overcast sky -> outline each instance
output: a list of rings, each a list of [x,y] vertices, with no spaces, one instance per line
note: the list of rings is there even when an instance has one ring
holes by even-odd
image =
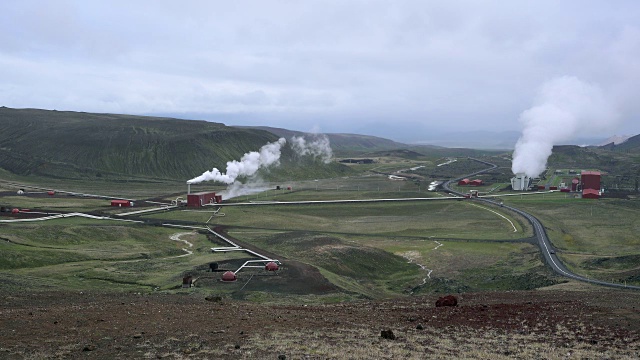
[[[0,105],[17,108],[37,108],[95,112],[160,115],[217,121],[230,125],[265,125],[305,131],[352,132],[382,136],[401,141],[419,141],[431,138],[434,133],[465,130],[520,131],[519,115],[533,105],[537,92],[548,80],[568,75],[601,89],[619,114],[617,123],[610,125],[610,134],[640,134],[640,1],[341,1],[62,1],[3,1],[0,5]]]

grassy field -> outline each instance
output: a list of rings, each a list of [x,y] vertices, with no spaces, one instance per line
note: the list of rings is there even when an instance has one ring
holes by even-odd
[[[518,207],[535,215],[542,221],[553,244],[560,250],[558,254],[574,272],[591,277],[619,282],[640,283],[640,261],[636,261],[640,255],[640,239],[637,235],[640,231],[640,202],[631,200],[609,199],[576,199],[564,194],[544,195],[532,195],[520,197],[505,198],[505,203]]]
[[[49,197],[41,196],[36,197],[27,195],[18,195],[14,196],[6,196],[1,198],[2,204],[10,204],[12,207],[34,209],[60,210],[79,211],[85,211],[105,210],[110,208],[110,201],[106,199],[100,199],[61,195],[57,195]]]
[[[3,281],[20,279],[21,287],[37,289],[44,284],[44,288],[105,289],[120,291],[131,290],[171,289],[179,286],[183,275],[196,268],[207,268],[209,262],[227,260],[244,256],[240,254],[212,255],[210,248],[212,244],[205,235],[178,229],[126,224],[114,221],[100,221],[70,218],[29,224],[6,224],[0,227],[0,267],[3,271]],[[179,238],[193,245],[189,246],[184,242],[170,239],[181,233]],[[189,256],[184,249],[193,253]]]
[[[361,203],[345,204],[276,205],[234,206],[223,207],[224,217],[214,217],[210,223],[227,226],[273,230],[306,231],[358,235],[371,235],[452,238],[491,240],[512,240],[533,235],[523,221],[511,214],[503,213],[518,229],[515,233],[510,222],[494,213],[468,204],[463,201],[415,201],[407,202]],[[186,210],[151,215],[147,218],[186,220],[205,223],[209,218],[212,212],[190,211]]]
[[[313,295],[314,301],[335,301],[361,296],[372,298],[414,293],[528,289],[551,285],[563,280],[549,272],[542,262],[537,247],[522,240],[533,236],[531,226],[522,218],[503,209],[461,200],[335,204],[224,206],[218,215],[211,218],[213,209],[169,211],[143,216],[143,220],[184,221],[226,227],[232,236],[275,254],[311,265],[342,290],[343,294]],[[203,274],[211,261],[235,263],[247,255],[240,253],[211,254],[212,242],[203,234],[182,234],[192,245],[193,255],[185,256],[185,243],[171,240],[171,236],[184,231],[154,226],[76,219],[65,219],[38,223],[1,225],[0,268],[6,270],[1,277],[5,286],[49,287],[78,289],[89,288],[147,291],[155,289],[173,291],[185,274]],[[504,202],[521,208],[539,217],[562,258],[573,271],[592,277],[618,281],[638,282],[638,237],[640,209],[635,201],[605,199],[598,201],[575,199],[563,193],[539,195],[521,195],[502,197]],[[391,159],[374,165],[383,166],[385,171],[398,171],[419,165],[420,180],[392,181],[382,174],[365,174],[329,179],[262,183],[264,191],[231,199],[224,202],[298,201],[311,200],[408,198],[412,197],[439,198],[443,194],[425,191],[427,183],[467,165],[462,160],[440,168],[426,160]],[[178,182],[70,182],[54,180],[46,185],[67,190],[140,199],[155,197],[169,201],[186,194],[186,185]],[[119,212],[124,210],[111,208],[106,200],[58,195],[33,197],[12,195],[2,197],[2,202],[23,208],[45,208],[53,210]],[[243,298],[256,301],[270,301],[276,296],[265,287],[244,293]],[[223,187],[206,183],[192,186],[192,191],[222,191]],[[502,184],[496,181],[478,189],[488,191]],[[238,291],[239,285],[216,290],[228,293]],[[501,172],[486,177],[501,178]]]

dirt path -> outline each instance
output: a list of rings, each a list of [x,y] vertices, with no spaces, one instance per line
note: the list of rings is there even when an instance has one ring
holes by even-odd
[[[177,233],[171,236],[170,237],[171,240],[185,243],[189,248],[193,248],[193,244],[186,240],[180,238],[183,236],[190,235],[194,235],[194,232],[183,232],[181,233]],[[193,251],[190,250],[186,248],[181,249],[186,252],[184,253],[186,254],[176,256],[176,258],[178,258],[188,256],[193,254]]]
[[[470,205],[486,210],[491,212],[508,221],[514,230],[514,232],[517,232],[517,229],[512,221],[503,215],[495,211],[485,207],[477,205],[477,204],[470,203]]]
[[[409,261],[407,263],[414,263],[418,266],[423,270],[427,272],[427,277],[423,278],[422,283],[417,286],[425,285],[427,281],[431,279],[430,275],[432,274],[433,270],[428,268],[424,265],[417,262],[421,255],[416,251],[408,251],[400,255]],[[431,250],[435,250],[444,245],[438,241],[433,240],[437,245]]]

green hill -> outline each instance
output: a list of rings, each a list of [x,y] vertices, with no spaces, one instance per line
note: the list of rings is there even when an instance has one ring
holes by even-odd
[[[473,156],[494,155],[503,152],[495,150],[481,150],[462,148],[449,148],[431,145],[420,145],[400,143],[389,139],[366,135],[341,133],[326,133],[325,135],[329,138],[333,152],[338,157],[369,157],[388,156],[412,159],[436,159],[449,156]],[[283,137],[289,138],[293,136],[301,136],[306,133],[279,128],[261,126],[259,127],[238,127],[264,130]]]
[[[608,148],[613,151],[631,153],[636,154],[640,154],[640,134],[635,136],[631,137],[624,142],[617,145],[614,144],[610,144],[603,146]]]
[[[277,140],[277,136],[269,132],[257,129],[240,129],[213,122],[139,116],[28,109],[13,109],[2,107],[0,111],[0,167],[16,175],[61,178],[107,178],[138,177],[186,180],[214,167],[224,169],[227,161],[241,158],[244,153],[257,150],[266,143]],[[327,176],[344,173],[348,169],[338,164],[325,165],[318,162],[307,164],[313,174],[322,173]],[[293,153],[289,148],[283,148],[283,163],[292,163]],[[290,175],[304,175],[289,170]]]
[[[336,133],[327,133],[326,135],[329,139],[332,149],[337,156],[352,156],[360,154],[364,152],[378,151],[405,148],[409,146],[405,144],[396,142],[388,139],[367,135]],[[288,138],[295,136],[301,136],[307,134],[299,131],[294,131],[286,129],[263,126],[253,127],[245,127],[237,126],[241,129],[256,129],[268,131],[278,136]]]

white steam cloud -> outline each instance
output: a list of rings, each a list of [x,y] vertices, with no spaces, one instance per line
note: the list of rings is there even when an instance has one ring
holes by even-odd
[[[263,183],[260,179],[255,179],[249,183],[244,184],[237,181],[230,185],[224,190],[218,193],[222,196],[222,198],[227,200],[241,196],[254,194],[263,192],[273,188],[267,184]]]
[[[307,140],[301,136],[295,136],[290,139],[292,149],[299,155],[302,156],[309,155],[315,158],[320,158],[323,163],[328,164],[331,160],[333,155],[329,140],[327,136],[323,134],[311,134],[312,140]]]
[[[257,173],[259,169],[279,165],[282,147],[288,142],[284,138],[280,138],[278,141],[264,145],[259,151],[250,152],[243,155],[239,162],[235,160],[227,162],[226,167],[226,172],[222,172],[216,168],[205,172],[199,176],[187,181],[188,184],[194,184],[206,181],[218,181],[229,185],[225,190],[219,193],[225,199],[229,199],[240,196],[262,192],[271,188],[260,179],[253,176]],[[312,140],[307,140],[303,137],[292,137],[290,141],[292,150],[299,156],[311,156],[320,158],[324,163],[330,163],[332,156],[332,152],[328,138],[324,135],[312,134]],[[250,177],[250,181],[245,185],[236,179],[241,176]]]
[[[512,169],[514,174],[523,173],[530,177],[536,177],[545,170],[548,157],[551,155],[553,146],[573,138],[577,135],[596,134],[612,126],[617,118],[616,113],[602,91],[598,86],[586,83],[575,77],[566,76],[553,79],[543,85],[532,107],[521,114],[519,120],[523,126],[523,132],[516,144],[513,156]]]
[[[244,154],[240,161],[235,160],[227,162],[226,170],[225,174],[216,168],[205,172],[199,176],[187,181],[188,184],[194,184],[206,181],[216,181],[228,184],[234,183],[239,176],[253,176],[259,169],[279,164],[281,153],[281,149],[286,143],[286,139],[281,138],[273,143],[269,143],[261,147],[259,151],[255,151]]]

